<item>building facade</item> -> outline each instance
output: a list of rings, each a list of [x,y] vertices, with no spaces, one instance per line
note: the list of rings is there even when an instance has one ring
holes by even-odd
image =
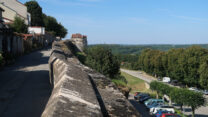
[[[0,7],[4,9],[5,10],[2,15],[3,19],[5,23],[9,23],[13,22],[16,16],[19,17],[25,21],[25,24],[30,25],[31,20],[31,16],[30,15],[27,11],[27,7],[23,4],[21,3],[17,0],[0,0]]]
[[[32,27],[28,27],[28,32],[31,34],[38,34],[45,35],[45,27],[33,26]]]

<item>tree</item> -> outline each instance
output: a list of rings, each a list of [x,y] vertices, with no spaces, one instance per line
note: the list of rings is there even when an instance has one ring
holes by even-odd
[[[56,30],[56,36],[57,36],[64,38],[65,37],[67,33],[67,29],[60,23],[59,23]]]
[[[94,46],[96,47],[88,48],[86,53],[87,55],[85,64],[86,64],[90,67],[107,76],[111,78],[113,78],[117,76],[118,74],[119,76],[120,64],[120,63],[116,57],[117,56],[114,56],[111,52],[111,50],[98,46]]]
[[[186,99],[186,95],[184,95],[184,93],[186,90],[178,88],[173,88],[170,92],[170,96],[172,101],[180,105],[181,111],[183,111],[183,106]]]
[[[183,93],[185,94],[182,94],[186,96],[185,97],[184,104],[191,107],[192,109],[192,117],[195,117],[195,110],[200,107],[204,105],[205,103],[205,98],[204,98],[202,93],[201,93],[190,91],[186,89]]]
[[[199,71],[200,77],[200,81],[199,81],[201,86],[206,89],[208,89],[208,60],[204,62],[200,65]]]
[[[52,17],[53,16],[48,16],[44,14],[43,13],[44,24],[47,31],[52,32],[55,36],[59,36],[63,38],[65,37],[67,33],[67,29],[60,23],[57,22],[56,18]]]
[[[16,17],[15,18],[15,19],[13,23],[13,24],[10,25],[10,26],[15,32],[22,33],[27,33],[27,26],[24,21],[25,20],[20,19],[22,18]]]
[[[150,89],[154,91],[156,91],[157,94],[156,95],[157,100],[159,97],[160,89],[159,91],[160,83],[156,81],[152,81],[150,84]]]
[[[29,1],[24,4],[27,6],[27,10],[31,15],[31,25],[34,26],[44,26],[43,17],[42,16],[43,12],[42,14],[42,9],[38,3],[37,1],[31,0],[33,1]]]

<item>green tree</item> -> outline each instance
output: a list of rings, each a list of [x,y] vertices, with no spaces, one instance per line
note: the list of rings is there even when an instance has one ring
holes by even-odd
[[[200,84],[203,88],[208,89],[208,60],[206,61],[200,65],[199,71],[200,77]]]
[[[97,46],[87,49],[87,56],[85,64],[86,64],[90,67],[107,76],[111,78],[113,78],[117,76],[118,74],[119,76],[120,64],[120,63],[116,57],[117,56],[114,56],[111,52],[111,50],[98,46]]]
[[[13,24],[10,25],[10,26],[15,32],[22,33],[27,33],[27,26],[24,21],[25,20],[20,19],[22,18],[16,17],[15,18],[15,19],[13,23]]]
[[[160,88],[160,83],[156,81],[152,81],[150,84],[150,89],[154,91],[156,91],[156,97],[158,100],[159,96],[160,90],[159,86]]]
[[[60,23],[59,23],[56,30],[56,36],[57,36],[64,38],[65,37],[67,33],[67,29]]]
[[[195,117],[195,110],[200,107],[204,105],[205,103],[205,98],[204,98],[202,93],[195,92],[187,90],[183,92],[183,96],[184,94],[186,98],[185,97],[184,104],[191,107],[192,109],[192,117]]]
[[[43,19],[45,27],[47,31],[52,32],[55,36],[59,36],[63,38],[65,37],[67,33],[67,29],[60,23],[57,22],[56,18],[52,17],[53,16],[48,16],[44,14],[42,15],[44,20]]]
[[[33,0],[29,1],[24,4],[27,6],[27,10],[31,15],[31,25],[34,26],[44,26],[43,17],[42,16],[43,12],[42,14],[42,9],[38,3],[37,1]]]
[[[173,88],[170,92],[170,96],[172,101],[180,105],[181,111],[183,111],[183,106],[186,99],[186,95],[183,94],[187,94],[185,92],[186,90],[178,88]]]

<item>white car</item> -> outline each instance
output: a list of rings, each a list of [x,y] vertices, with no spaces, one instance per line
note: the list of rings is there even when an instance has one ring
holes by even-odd
[[[169,113],[175,113],[174,107],[173,106],[169,106],[165,105],[163,106],[161,106],[153,108],[150,109],[150,113],[152,114],[156,114],[159,110],[171,112]]]
[[[162,82],[166,83],[170,83],[171,79],[168,77],[163,77]]]
[[[204,93],[198,89],[194,87],[190,87],[189,90],[197,92],[199,92]]]

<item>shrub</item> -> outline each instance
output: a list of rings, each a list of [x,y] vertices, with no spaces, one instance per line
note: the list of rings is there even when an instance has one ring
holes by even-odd
[[[21,33],[27,33],[27,25],[23,22],[25,21],[18,17],[15,17],[14,23],[9,26],[16,32]]]

